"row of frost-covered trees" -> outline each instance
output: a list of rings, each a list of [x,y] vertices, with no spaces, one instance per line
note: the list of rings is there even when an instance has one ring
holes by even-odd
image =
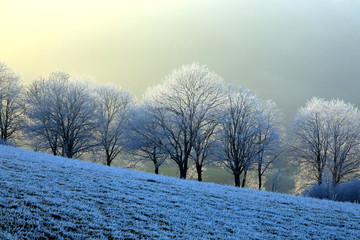
[[[141,100],[135,100],[129,92],[115,86],[102,85],[93,87],[81,77],[59,71],[40,77],[27,86],[23,85],[19,76],[4,63],[0,63],[0,95],[1,101],[0,118],[1,142],[5,144],[14,140],[28,143],[33,149],[71,158],[77,158],[90,151],[104,157],[106,164],[110,166],[115,158],[126,153],[128,158],[134,158],[152,161],[157,174],[161,164],[168,160],[173,161],[178,167],[181,178],[186,179],[190,165],[195,165],[199,181],[202,181],[202,173],[206,164],[217,164],[229,170],[234,176],[235,186],[245,186],[248,171],[255,170],[258,178],[258,187],[262,188],[264,174],[280,156],[303,164],[317,183],[321,184],[324,178],[330,176],[334,185],[355,177],[359,172],[360,114],[358,109],[352,105],[339,100],[326,101],[322,99],[313,98],[304,107],[300,108],[287,134],[284,134],[281,113],[273,101],[260,99],[245,88],[225,84],[221,77],[198,64],[186,65],[175,70],[166,77],[162,84],[148,89]]]

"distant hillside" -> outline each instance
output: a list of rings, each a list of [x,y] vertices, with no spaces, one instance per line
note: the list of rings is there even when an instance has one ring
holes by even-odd
[[[360,205],[356,204],[336,202],[244,189],[210,183],[202,183],[111,167],[58,157],[0,145],[0,239],[159,239],[360,239]]]

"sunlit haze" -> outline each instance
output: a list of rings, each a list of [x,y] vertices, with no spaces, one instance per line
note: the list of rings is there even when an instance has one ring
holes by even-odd
[[[187,0],[176,1],[166,0],[150,0],[54,1],[36,0],[32,1],[0,0],[0,59],[22,74],[24,81],[28,83],[32,81],[39,75],[59,70],[89,75],[99,82],[114,83],[141,97],[147,87],[157,84],[173,69],[185,64],[196,62],[204,64],[223,77],[226,82],[246,87],[264,98],[272,98],[285,113],[287,119],[292,118],[299,106],[312,97],[340,98],[360,106],[360,72],[360,1],[352,0],[337,1],[333,0],[304,1],[272,0],[267,1],[253,0],[229,0],[225,1]]]

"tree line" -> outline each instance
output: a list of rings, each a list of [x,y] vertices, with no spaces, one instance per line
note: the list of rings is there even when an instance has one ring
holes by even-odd
[[[27,86],[23,85],[19,76],[4,63],[0,63],[0,96],[1,100],[0,119],[1,143],[6,144],[15,139],[27,140],[32,149],[70,158],[79,158],[83,154],[91,151],[104,156],[106,165],[110,166],[116,157],[125,153],[132,157],[153,161],[155,174],[159,172],[159,168],[167,159],[172,161],[177,165],[181,179],[186,179],[189,167],[193,164],[197,172],[198,180],[202,181],[203,167],[208,164],[218,164],[233,174],[236,187],[245,187],[248,171],[256,171],[259,189],[263,188],[263,177],[275,161],[282,155],[297,163],[302,163],[308,168],[317,184],[322,184],[324,178],[330,176],[334,185],[356,177],[359,172],[360,114],[356,107],[341,100],[312,99],[299,109],[289,130],[285,132],[281,112],[272,100],[264,100],[242,87],[226,84],[221,77],[204,66],[197,64],[185,65],[172,71],[161,84],[148,89],[141,100],[135,100],[129,92],[112,85],[100,85],[93,87],[82,77],[59,71],[38,78]]]

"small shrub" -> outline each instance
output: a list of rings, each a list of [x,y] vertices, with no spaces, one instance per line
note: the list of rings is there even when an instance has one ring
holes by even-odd
[[[355,202],[360,203],[360,180],[358,179],[354,179],[354,180],[340,184],[335,187],[335,199],[338,201],[344,201]]]
[[[302,195],[321,199],[328,199],[338,201],[351,202],[360,203],[360,180],[358,179],[353,179],[353,180],[333,186],[329,183],[327,182],[323,184],[319,185],[315,184],[302,192]]]
[[[310,187],[306,189],[303,191],[302,195],[315,198],[324,199],[329,199],[333,200],[333,189],[331,185],[332,184],[323,184],[319,185],[315,184]]]
[[[5,140],[0,138],[0,144],[3,145],[12,146],[16,146],[14,142],[11,140]]]

